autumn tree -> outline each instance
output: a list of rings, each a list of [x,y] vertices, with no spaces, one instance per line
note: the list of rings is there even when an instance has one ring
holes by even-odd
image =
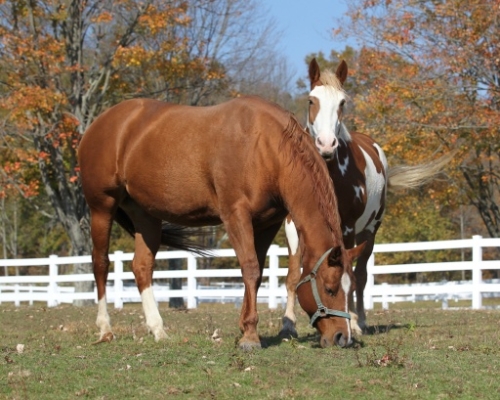
[[[499,38],[500,7],[497,0],[445,0],[437,1],[395,0],[354,0],[349,3],[350,30],[340,30],[336,33],[357,37],[363,46],[357,67],[357,82],[363,84],[364,94],[356,97],[357,124],[370,135],[383,134],[387,148],[397,159],[417,162],[434,151],[460,149],[450,173],[454,179],[429,196],[441,196],[441,204],[455,206],[465,202],[473,205],[480,216],[489,235],[493,237],[500,237],[499,182],[500,175],[499,142],[500,45]]]
[[[3,149],[2,187],[4,196],[7,189],[16,187],[25,197],[34,196],[40,189],[46,192],[58,221],[62,224],[71,244],[71,255],[89,254],[90,249],[88,235],[87,208],[78,183],[76,157],[76,150],[80,136],[92,121],[104,108],[114,102],[114,96],[121,96],[127,88],[123,86],[121,77],[126,61],[133,62],[133,56],[138,49],[134,44],[141,34],[155,29],[158,24],[185,24],[185,6],[177,2],[150,2],[140,3],[129,1],[3,1],[0,5],[1,20],[3,89],[0,103],[4,126],[2,134]],[[77,265],[74,272],[88,272],[88,266]],[[78,289],[89,290],[83,283]]]
[[[95,117],[108,107],[127,98],[144,96],[190,104],[206,104],[231,96],[231,90],[252,60],[266,59],[265,49],[271,24],[256,24],[256,18],[265,18],[254,0],[208,0],[192,1],[170,0],[98,0],[0,0],[0,122],[2,126],[0,133],[0,197],[11,202],[16,193],[24,198],[47,196],[52,215],[63,227],[71,244],[69,253],[75,255],[90,254],[87,208],[79,186],[76,150],[81,136]],[[89,272],[89,266],[75,266],[76,272]],[[84,283],[77,290],[88,291]]]

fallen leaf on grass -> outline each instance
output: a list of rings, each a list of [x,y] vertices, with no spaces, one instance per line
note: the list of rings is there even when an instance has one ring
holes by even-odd
[[[113,333],[109,332],[104,335],[97,341],[92,343],[94,345],[102,343],[106,343],[110,342],[114,340],[114,336]]]
[[[375,360],[374,362],[376,365],[385,367],[389,365],[391,361],[390,356],[386,354],[380,359]]]
[[[222,341],[222,339],[220,335],[220,330],[216,328],[211,338],[213,342],[217,343],[221,343]]]

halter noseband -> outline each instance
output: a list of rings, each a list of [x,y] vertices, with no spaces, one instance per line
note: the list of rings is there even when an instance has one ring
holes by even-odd
[[[316,304],[318,308],[311,318],[310,322],[311,326],[314,326],[314,322],[319,318],[331,316],[343,317],[349,320],[351,319],[351,315],[347,312],[329,309],[322,304],[319,294],[316,281],[316,275],[319,268],[322,263],[325,259],[330,253],[334,249],[331,248],[325,252],[316,263],[313,269],[308,276],[303,279],[297,284],[296,289],[301,285],[305,283],[310,281],[313,294]]]

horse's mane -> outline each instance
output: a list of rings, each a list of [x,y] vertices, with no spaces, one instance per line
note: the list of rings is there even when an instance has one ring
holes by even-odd
[[[283,143],[286,143],[291,156],[291,162],[293,166],[298,162],[302,164],[304,173],[308,174],[313,183],[313,189],[317,199],[321,211],[330,230],[336,238],[342,238],[340,223],[340,217],[338,213],[337,202],[334,192],[333,186],[327,168],[323,168],[324,164],[314,146],[309,135],[301,126],[293,114],[289,114],[289,121],[287,126],[283,133]]]

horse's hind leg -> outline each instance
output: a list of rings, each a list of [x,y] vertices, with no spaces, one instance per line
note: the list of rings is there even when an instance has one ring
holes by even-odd
[[[136,231],[135,236],[135,253],[132,263],[132,267],[138,289],[141,295],[142,303],[148,329],[153,333],[156,341],[166,339],[167,335],[164,329],[163,322],[154,297],[152,285],[152,279],[156,254],[159,248],[161,239],[161,220],[155,218],[137,208],[126,209],[126,211],[133,222]]]
[[[96,209],[91,207],[91,234],[93,245],[92,255],[93,271],[97,289],[98,303],[98,311],[96,324],[100,330],[100,338],[96,343],[111,341],[114,337],[111,329],[110,320],[107,310],[106,285],[109,267],[109,240],[113,217],[113,205],[105,209]]]
[[[282,320],[283,322],[283,326],[279,334],[283,338],[299,337],[298,336],[296,329],[295,302],[296,304],[296,287],[300,279],[301,274],[300,267],[300,261],[301,255],[300,251],[298,234],[293,221],[288,218],[285,222],[285,231],[287,240],[289,255],[289,262],[288,271],[286,279],[287,297],[287,301],[285,313]]]

